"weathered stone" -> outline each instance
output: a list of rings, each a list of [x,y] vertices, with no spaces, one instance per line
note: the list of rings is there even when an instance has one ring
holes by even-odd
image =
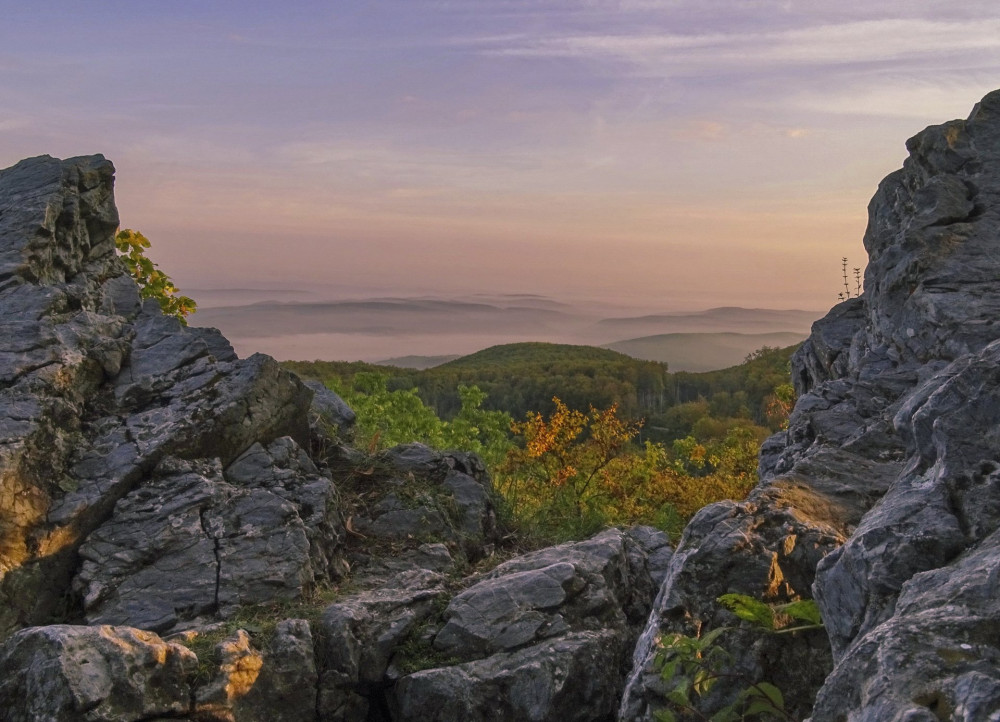
[[[287,619],[278,623],[273,637],[264,650],[263,663],[258,676],[246,694],[236,700],[233,705],[234,715],[238,722],[308,722],[316,717],[318,681],[314,650],[314,641],[309,624],[305,619]]]
[[[444,613],[446,623],[434,638],[434,647],[442,653],[462,659],[471,659],[511,650],[576,629],[608,628],[617,630],[623,638],[630,636],[629,625],[643,622],[651,602],[653,590],[644,556],[630,558],[630,538],[619,530],[609,530],[589,540],[545,549],[513,559],[500,565],[485,578],[453,598]]]
[[[612,631],[581,631],[515,651],[455,666],[421,671],[404,677],[397,682],[393,696],[393,719],[399,722],[484,722],[498,720],[524,720],[532,722],[610,722],[614,717],[621,681],[624,644],[620,636]]]
[[[176,717],[190,712],[191,696],[189,680],[197,665],[196,656],[182,645],[165,642],[153,633],[122,627],[53,625],[20,630],[0,648],[0,707],[7,722],[130,722],[162,716]]]
[[[381,456],[378,462],[389,468],[386,474],[372,477],[371,486],[366,492],[367,504],[352,519],[353,528],[361,535],[396,542],[406,542],[413,546],[428,542],[442,541],[461,551],[467,560],[476,561],[487,555],[497,537],[497,524],[490,479],[480,460],[472,455],[459,452],[440,453],[420,443],[394,447]]]
[[[46,157],[25,161],[0,173],[0,258],[6,259],[0,287],[4,343],[0,343],[0,498],[12,501],[0,508],[0,636],[25,623],[44,621],[66,597],[81,541],[110,517],[117,502],[149,479],[150,472],[167,456],[230,462],[256,442],[267,443],[285,435],[307,445],[311,391],[265,356],[239,361],[228,342],[215,330],[182,327],[176,319],[163,316],[154,300],[139,305],[137,288],[116,256],[113,236],[118,223],[112,195],[113,167],[100,156],[60,161]],[[318,570],[325,576],[342,566],[334,551],[339,543],[335,523],[308,522]],[[164,604],[151,598],[142,602],[141,620],[160,624],[170,616]],[[314,469],[316,509],[325,514],[323,485]],[[295,502],[302,510],[311,502],[304,498]]]
[[[633,669],[620,712],[621,720],[648,720],[661,702],[654,667],[656,634],[665,631],[703,631],[733,621],[712,600],[731,590],[778,602],[813,593],[821,607],[832,648],[833,671],[823,684],[827,655],[802,638],[777,647],[759,636],[729,637],[736,672],[781,684],[793,714],[807,714],[812,706],[811,691],[820,688],[813,715],[814,720],[993,719],[997,710],[1000,649],[995,635],[997,583],[987,571],[994,565],[996,530],[1000,524],[998,449],[1000,442],[1000,323],[1000,267],[997,245],[1000,210],[1000,91],[983,98],[968,119],[929,128],[908,142],[909,156],[902,169],[883,180],[870,206],[865,245],[869,253],[863,297],[840,304],[814,326],[812,336],[793,359],[793,379],[801,394],[786,431],[764,444],[760,464],[762,483],[744,503],[711,506],[693,518],[674,556],[650,622],[635,652]],[[706,713],[726,700],[722,693],[705,703]],[[821,674],[786,674],[813,669]]]
[[[234,713],[234,708],[240,700],[246,696],[256,683],[264,663],[262,654],[251,645],[250,638],[244,630],[238,630],[233,637],[223,640],[216,646],[215,655],[219,663],[214,678],[207,684],[198,689],[195,696],[195,716],[201,722],[236,722],[237,718]]]
[[[994,533],[971,551],[954,560],[952,564],[913,575],[901,588],[893,614],[886,622],[859,636],[840,660],[818,696],[812,719],[816,722],[833,722],[842,718],[844,708],[852,710],[858,719],[994,720],[1000,707],[1000,636],[997,631],[1000,609],[996,580],[1000,574],[1000,533]]]
[[[435,648],[447,654],[460,655],[468,659],[517,648],[545,637],[565,632],[568,627],[563,617],[555,611],[582,590],[586,583],[577,573],[575,567],[567,562],[558,562],[540,569],[514,573],[481,582],[454,598],[446,611],[447,623],[434,639]]]
[[[321,720],[333,722],[351,722],[365,719],[372,695],[378,693],[390,661],[403,642],[414,634],[418,626],[435,612],[435,607],[444,594],[443,576],[427,571],[409,571],[399,574],[390,585],[361,593],[327,607],[322,616],[319,652],[320,679],[319,708]]]
[[[637,545],[641,555],[645,557],[645,561],[654,590],[659,588],[665,578],[673,553],[673,547],[667,534],[653,527],[647,526],[637,526],[626,531],[627,537]],[[641,559],[636,556],[636,550],[629,548],[630,565],[635,569],[641,568]]]
[[[318,381],[306,379],[303,383],[314,392],[311,408],[311,415],[310,422],[315,434],[319,432],[318,425],[324,425],[335,430],[338,438],[350,438],[356,419],[356,414],[346,403],[342,398]]]
[[[226,479],[235,486],[246,488],[262,488],[292,503],[304,525],[309,542],[309,553],[314,576],[319,579],[337,579],[347,572],[341,553],[345,532],[340,515],[340,503],[333,482],[321,474],[304,450],[291,437],[281,437],[265,447],[256,442],[224,471]]]
[[[79,549],[84,561],[75,583],[90,623],[123,623],[164,632],[178,623],[212,613],[226,617],[241,605],[298,598],[316,577],[311,561],[309,535],[296,504],[284,496],[294,496],[295,482],[304,480],[287,473],[284,486],[273,477],[269,478],[273,488],[236,488],[225,482],[218,464],[185,462],[169,458],[163,461],[149,481],[118,502],[112,519],[97,529]]]

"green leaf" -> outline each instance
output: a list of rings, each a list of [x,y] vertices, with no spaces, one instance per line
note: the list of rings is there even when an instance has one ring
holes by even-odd
[[[744,717],[736,711],[736,704],[734,703],[720,709],[710,718],[711,722],[739,722]]]
[[[760,601],[746,595],[732,593],[720,596],[717,601],[725,606],[739,618],[750,622],[765,629],[774,630],[774,613],[770,606]]]
[[[776,710],[784,710],[784,702],[782,692],[774,685],[767,682],[759,682],[753,687],[765,695]]]
[[[701,648],[704,649],[710,645],[712,645],[719,636],[729,629],[728,627],[718,627],[718,628],[711,630],[700,638]]]
[[[817,603],[813,600],[800,600],[777,607],[777,611],[789,616],[794,619],[816,625],[822,625],[823,623]]]
[[[690,706],[689,693],[690,681],[682,676],[678,681],[675,687],[666,696],[667,700],[679,706]]]
[[[758,715],[779,713],[783,710],[777,709],[767,699],[756,699],[743,709],[743,718],[751,718]]]
[[[676,722],[677,719],[675,714],[670,709],[662,709],[654,712],[654,717],[657,722]]]
[[[700,696],[705,696],[718,679],[711,670],[702,668],[695,673],[694,676],[692,688],[695,693]]]
[[[148,239],[140,233],[129,229],[122,229],[115,236],[115,244],[125,267],[139,287],[141,299],[155,298],[165,315],[175,316],[182,324],[187,325],[184,317],[196,311],[196,304],[191,298],[174,295],[179,292],[167,275],[157,268],[155,263],[144,255],[143,249],[151,247]]]
[[[670,684],[672,681],[675,674],[678,663],[678,660],[675,659],[670,661],[664,661],[660,674],[661,678],[665,683]]]

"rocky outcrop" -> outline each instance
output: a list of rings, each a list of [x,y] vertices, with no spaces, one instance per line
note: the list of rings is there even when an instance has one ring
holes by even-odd
[[[613,719],[620,683],[621,660],[624,652],[622,638],[611,630],[573,633],[519,651],[494,655],[484,660],[418,672],[402,679],[397,683],[393,718],[407,722],[434,722],[502,720],[529,720],[533,722],[599,722]]]
[[[472,562],[481,558],[496,539],[497,523],[488,476],[481,460],[471,454],[456,452],[442,454],[419,442],[395,447],[382,454],[374,464],[384,472],[372,474],[361,493],[352,520],[353,529],[363,536],[386,543],[414,540],[446,542]]]
[[[565,544],[530,553],[501,564],[476,583],[451,598],[437,627],[429,627],[422,637],[428,652],[449,658],[451,664],[402,676],[395,684],[390,705],[395,719],[441,721],[461,719],[476,722],[498,719],[559,720],[613,720],[627,665],[628,654],[649,611],[655,587],[647,561],[669,547],[666,535],[646,527],[626,533],[613,529],[582,542]]]
[[[319,718],[333,722],[345,722],[367,719],[370,707],[381,702],[389,664],[402,647],[436,611],[436,605],[446,597],[443,575],[432,571],[415,569],[396,575],[391,584],[353,595],[326,608],[320,622],[322,643],[319,650],[322,673],[319,690]]]
[[[512,650],[573,630],[590,629],[612,629],[624,633],[644,622],[653,598],[653,587],[644,552],[630,556],[629,551],[637,546],[630,536],[618,530],[609,530],[587,541],[556,546],[525,555],[501,564],[480,581],[453,597],[444,612],[445,623],[433,638],[433,648],[447,656],[469,659]]]
[[[460,707],[439,702],[461,680],[468,720],[523,714],[528,719],[556,719],[573,707],[575,720],[610,720],[618,699],[630,650],[671,556],[665,535],[654,530],[609,531],[589,540],[492,563],[500,537],[489,477],[477,456],[408,444],[373,457],[349,448],[354,412],[323,386],[307,386],[263,355],[240,361],[218,331],[183,326],[140,295],[115,256],[111,163],[95,157],[68,160],[32,159],[0,173],[0,293],[5,346],[0,358],[0,629],[10,639],[0,650],[0,706],[16,719],[138,720],[164,717],[213,722],[288,720],[452,719]],[[493,570],[463,579],[481,561]],[[31,627],[60,619],[79,624]]]
[[[0,651],[0,697],[3,701],[4,719],[10,722],[131,722],[135,720],[177,716],[190,710],[191,677],[197,665],[196,655],[182,645],[165,642],[153,633],[122,627],[54,625],[22,630],[11,637]]]
[[[968,119],[929,128],[907,143],[910,155],[902,169],[884,180],[870,206],[864,294],[838,305],[819,323],[793,361],[793,377],[800,394],[787,431],[766,442],[761,454],[761,484],[743,504],[726,503],[702,509],[685,531],[641,643],[619,716],[623,720],[649,720],[662,702],[653,665],[656,634],[669,631],[702,631],[736,621],[712,601],[719,593],[735,591],[774,601],[815,596],[823,613],[829,645],[814,632],[780,643],[742,627],[726,640],[737,656],[733,667],[750,679],[769,679],[785,690],[791,710],[816,720],[992,720],[1000,709],[1000,639],[996,634],[998,585],[991,571],[998,559],[1000,432],[1000,252],[1000,91],[985,97]],[[727,701],[722,692],[704,701],[708,709]]]
[[[216,330],[183,327],[177,319],[163,316],[154,300],[141,303],[138,290],[117,258],[113,236],[119,221],[112,197],[113,167],[96,156],[62,161],[46,157],[28,160],[0,173],[0,303],[3,309],[0,360],[0,636],[24,625],[73,615],[78,594],[88,620],[164,631],[205,614],[227,616],[237,605],[275,596],[293,598],[315,581],[337,574],[338,517],[332,482],[294,450],[310,444],[310,390],[265,355],[239,360],[228,343]],[[242,471],[244,456],[257,445],[266,447],[272,457],[256,456],[256,477]]]

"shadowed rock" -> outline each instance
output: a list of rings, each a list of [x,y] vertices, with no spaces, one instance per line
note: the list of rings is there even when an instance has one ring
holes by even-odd
[[[163,630],[206,612],[227,614],[235,605],[271,594],[262,588],[275,584],[277,598],[297,595],[316,578],[327,578],[339,571],[337,507],[330,486],[315,468],[302,470],[305,479],[278,493],[263,473],[258,488],[226,489],[218,472],[254,446],[284,437],[308,447],[311,391],[265,355],[239,360],[226,340],[214,329],[189,328],[162,314],[155,300],[140,303],[138,290],[115,254],[114,234],[119,222],[112,195],[113,166],[100,156],[61,161],[47,157],[30,159],[0,173],[0,433],[0,637],[24,625],[48,620],[69,598],[78,551],[86,561],[73,587],[81,594],[88,618]],[[249,531],[257,535],[256,553],[246,540]],[[276,475],[290,471],[272,457]],[[175,477],[183,491],[170,488]]]
[[[773,681],[784,690],[790,711],[818,720],[986,719],[997,710],[1000,642],[995,633],[997,582],[985,571],[994,565],[1000,510],[996,489],[1000,416],[1000,346],[1000,244],[1000,91],[978,103],[968,120],[930,127],[906,143],[910,154],[902,169],[884,179],[871,203],[865,242],[869,255],[864,295],[838,305],[819,323],[793,360],[793,378],[800,395],[787,429],[764,444],[760,462],[762,484],[741,504],[725,503],[703,509],[686,529],[634,659],[634,667],[620,712],[620,720],[648,720],[664,703],[657,686],[655,637],[660,631],[702,631],[735,621],[713,601],[722,592],[738,592],[777,602],[814,595],[821,608],[832,650],[818,650],[814,632],[775,646],[773,640],[745,629],[728,637],[737,670],[749,679]],[[704,703],[710,711],[733,697],[718,688]]]

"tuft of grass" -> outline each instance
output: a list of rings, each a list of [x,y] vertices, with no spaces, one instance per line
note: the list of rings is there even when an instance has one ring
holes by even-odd
[[[443,593],[434,599],[431,613],[424,621],[413,628],[397,649],[393,657],[393,664],[405,675],[428,669],[451,666],[462,662],[458,658],[441,652],[433,647],[433,631],[444,622],[443,615],[450,599],[449,593]]]
[[[278,601],[240,607],[228,618],[212,625],[204,630],[191,630],[172,639],[194,652],[199,662],[194,683],[199,684],[209,681],[220,664],[216,651],[217,645],[242,630],[248,634],[254,647],[258,649],[265,649],[272,643],[278,623],[287,619],[304,619],[315,629],[325,608],[355,591],[348,582],[337,585],[319,585],[302,598],[294,601]]]

